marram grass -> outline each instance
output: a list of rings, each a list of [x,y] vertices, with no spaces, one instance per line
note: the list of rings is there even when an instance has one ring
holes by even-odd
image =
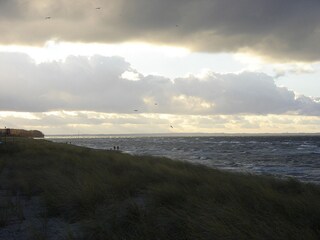
[[[53,143],[43,140],[19,139],[14,142],[0,145],[0,171],[6,172],[7,176],[1,183],[1,187],[15,192],[19,191],[28,196],[41,196],[45,204],[49,217],[60,217],[71,223],[80,223],[85,239],[131,239],[135,240],[154,239],[196,240],[207,239],[320,239],[320,186],[301,183],[295,180],[279,180],[274,178],[225,172],[183,162],[147,156],[133,156],[114,151],[96,150],[64,144]]]

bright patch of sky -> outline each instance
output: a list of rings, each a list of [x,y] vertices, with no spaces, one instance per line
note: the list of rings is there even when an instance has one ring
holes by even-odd
[[[34,59],[38,63],[52,61],[62,61],[70,55],[81,56],[91,56],[97,54],[105,56],[119,56],[123,57],[131,64],[132,68],[145,75],[157,75],[167,77],[172,79],[192,75],[199,76],[204,75],[208,72],[225,73],[238,73],[244,71],[262,72],[267,74],[276,78],[276,85],[286,87],[294,91],[299,94],[316,97],[320,96],[320,63],[287,63],[283,64],[267,62],[256,56],[244,53],[206,53],[192,52],[185,48],[138,43],[106,44],[90,44],[49,41],[42,47],[36,47],[12,45],[0,45],[0,51],[5,52],[21,52],[26,53]],[[139,76],[131,71],[123,76],[127,79],[138,80]]]
[[[153,74],[173,78],[185,76],[191,74],[198,74],[204,69],[209,69],[215,72],[237,72],[242,69],[245,65],[239,61],[230,54],[223,53],[219,54],[194,53],[185,48],[166,46],[154,45],[143,43],[104,44],[91,44],[75,43],[48,41],[42,48],[38,47],[17,46],[13,45],[9,46],[0,46],[0,51],[11,52],[22,52],[26,53],[34,59],[38,63],[50,61],[56,61],[63,60],[70,55],[81,56],[91,56],[97,54],[105,56],[119,56],[123,57],[138,71],[146,75]]]
[[[317,64],[313,66],[315,71],[312,73],[290,74],[286,76],[278,78],[275,83],[280,86],[280,85],[285,86],[289,89],[291,89],[298,93],[303,94],[307,96],[318,97],[320,97],[320,64]]]

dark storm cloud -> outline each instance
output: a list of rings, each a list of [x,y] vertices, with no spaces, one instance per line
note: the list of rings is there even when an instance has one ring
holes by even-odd
[[[192,76],[172,80],[159,76],[144,76],[132,69],[129,63],[118,57],[104,57],[100,56],[86,57],[68,57],[65,62],[56,62],[36,64],[25,54],[0,53],[0,65],[2,69],[0,73],[0,111],[42,112],[56,110],[80,110],[110,113],[157,113],[213,115],[218,114],[286,114],[320,116],[320,104],[318,100],[303,96],[299,96],[286,88],[276,86],[272,78],[264,74],[247,72],[239,74],[221,74],[211,73],[202,79]],[[140,76],[139,80],[134,81],[123,78],[125,72],[134,72]]]
[[[243,50],[256,53],[280,61],[318,61],[320,54],[320,1],[314,0],[218,0],[112,0],[96,2],[87,0],[70,1],[64,0],[1,0],[0,5],[0,30],[2,34],[0,41],[6,44],[11,43],[42,44],[47,40],[53,38],[68,41],[97,42],[120,42],[134,40],[176,45],[189,47],[196,51],[215,52],[231,52]],[[50,16],[51,20],[45,20],[45,16]],[[102,8],[97,10],[96,6]]]

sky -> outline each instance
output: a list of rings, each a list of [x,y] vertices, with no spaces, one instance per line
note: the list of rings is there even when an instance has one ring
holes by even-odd
[[[76,1],[58,0],[0,0],[0,127],[37,129],[47,134],[120,134],[153,133],[320,133],[320,2],[316,0],[182,0],[80,0]]]

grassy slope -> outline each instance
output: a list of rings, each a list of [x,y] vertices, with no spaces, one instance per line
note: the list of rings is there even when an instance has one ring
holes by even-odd
[[[2,187],[22,192],[27,195],[43,195],[50,216],[60,216],[71,222],[82,222],[87,239],[210,239],[320,239],[320,188],[310,184],[303,184],[293,180],[283,181],[270,178],[223,172],[216,170],[161,158],[133,156],[116,152],[88,149],[70,145],[53,143],[42,140],[20,140],[12,144],[0,145],[0,168],[10,172],[8,179],[1,183]]]

